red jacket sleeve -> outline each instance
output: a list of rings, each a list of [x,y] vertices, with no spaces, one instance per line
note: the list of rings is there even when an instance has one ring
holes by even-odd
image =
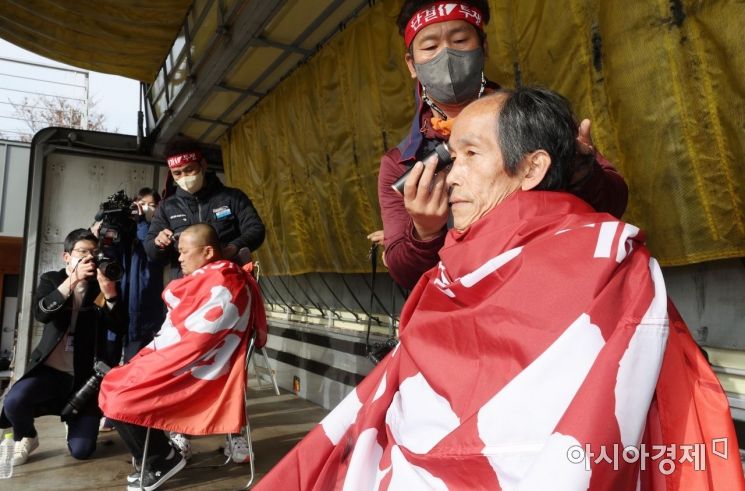
[[[382,157],[378,182],[378,194],[385,236],[385,262],[392,278],[404,288],[411,289],[425,272],[435,266],[438,261],[438,253],[444,242],[446,231],[445,227],[437,238],[425,242],[417,239],[413,236],[413,223],[404,205],[403,198],[390,187],[407,169],[406,165],[398,163],[398,149],[394,148]]]
[[[573,194],[583,199],[598,212],[606,212],[620,219],[626,209],[628,200],[628,187],[620,173],[615,168],[604,156],[597,152],[595,161],[588,177],[575,188],[571,190]]]

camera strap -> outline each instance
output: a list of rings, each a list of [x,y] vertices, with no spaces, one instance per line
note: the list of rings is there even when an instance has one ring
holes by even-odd
[[[370,344],[370,339],[372,318],[372,314],[374,303],[375,282],[376,278],[378,244],[373,241],[369,253],[371,264],[371,285],[370,302],[368,319],[365,345],[368,358],[372,359],[370,356],[372,352]]]

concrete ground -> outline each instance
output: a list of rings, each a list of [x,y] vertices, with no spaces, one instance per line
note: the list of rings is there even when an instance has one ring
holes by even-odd
[[[126,477],[132,470],[130,455],[115,432],[99,433],[98,447],[91,460],[83,461],[74,460],[68,453],[65,441],[65,429],[59,418],[50,416],[37,419],[40,445],[25,465],[15,467],[12,479],[0,481],[0,487],[3,491],[94,490],[122,490],[126,488]],[[250,390],[249,414],[252,431],[257,482],[277,462],[311,429],[327,414],[326,409],[287,393],[277,396],[270,390]],[[193,438],[194,456],[186,468],[172,478],[159,489],[170,490],[202,490],[206,491],[235,490],[245,485],[249,478],[250,470],[247,464],[230,464],[222,468],[193,468],[198,465],[223,462],[222,448],[225,441],[224,435]]]

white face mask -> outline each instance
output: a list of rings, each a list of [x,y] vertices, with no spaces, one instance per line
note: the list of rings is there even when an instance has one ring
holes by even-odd
[[[72,276],[76,268],[82,260],[83,258],[78,257],[70,256],[70,259],[66,268],[66,273],[67,271],[68,276]],[[82,280],[76,286],[75,290],[79,292],[85,292],[87,288],[88,282],[87,280]]]
[[[155,208],[148,205],[142,205],[143,215],[145,219],[147,222],[151,222],[155,212]]]
[[[70,256],[70,258],[66,268],[66,271],[69,277],[72,274],[80,261],[81,261],[81,258],[72,256]]]
[[[198,192],[203,186],[204,182],[204,174],[201,170],[200,172],[194,175],[190,176],[184,176],[179,179],[175,180],[176,184],[185,191],[191,194]]]

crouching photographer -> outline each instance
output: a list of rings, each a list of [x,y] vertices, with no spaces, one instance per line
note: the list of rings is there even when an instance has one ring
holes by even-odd
[[[77,229],[66,235],[62,257],[65,265],[64,269],[42,273],[34,294],[33,308],[35,320],[45,324],[41,340],[30,356],[27,372],[10,388],[4,399],[0,422],[2,429],[12,426],[15,442],[13,465],[25,464],[30,454],[39,446],[39,439],[34,424],[34,417],[52,414],[62,415],[68,427],[67,442],[71,455],[78,459],[86,459],[95,451],[101,412],[97,404],[97,385],[106,367],[99,365],[93,370],[103,345],[107,328],[122,332],[127,327],[123,303],[118,301],[115,281],[107,277],[96,260],[98,253],[98,240],[86,229]]]

